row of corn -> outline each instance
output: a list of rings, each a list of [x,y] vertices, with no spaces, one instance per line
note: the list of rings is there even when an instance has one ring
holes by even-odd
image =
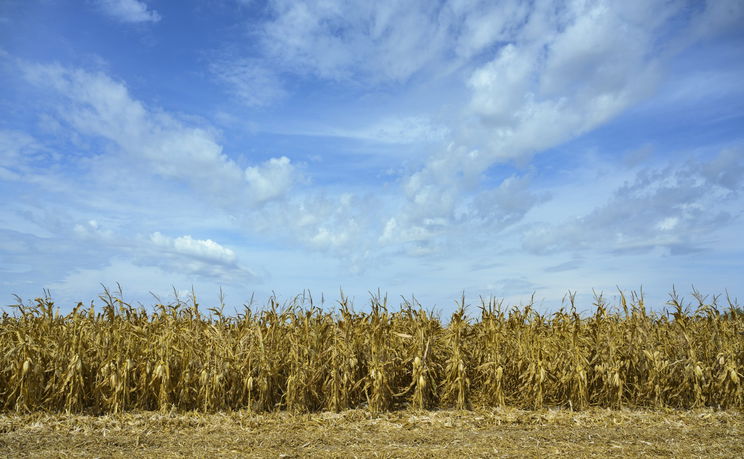
[[[363,312],[356,312],[344,296],[332,309],[319,308],[303,297],[281,305],[273,298],[259,311],[246,306],[242,313],[226,317],[220,308],[201,311],[195,298],[150,308],[134,307],[107,291],[100,310],[80,304],[67,315],[58,313],[49,297],[36,299],[31,305],[18,304],[0,317],[0,410],[26,412],[38,410],[99,413],[114,413],[129,410],[196,410],[206,412],[242,409],[261,411],[286,410],[301,412],[365,407],[374,412],[405,408],[424,409],[514,406],[534,409],[557,406],[578,410],[593,406],[607,407],[744,408],[744,316],[735,305],[723,308],[699,295],[697,307],[684,306],[675,293],[664,313],[648,312],[640,295],[620,296],[619,304],[610,308],[601,297],[596,298],[592,314],[577,314],[572,297],[557,313],[539,314],[531,305],[507,308],[496,300],[481,300],[479,306],[466,307],[464,298],[446,322],[411,300],[391,311],[385,298],[375,294]]]

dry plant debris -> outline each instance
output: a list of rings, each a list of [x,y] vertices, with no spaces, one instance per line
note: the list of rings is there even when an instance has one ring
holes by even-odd
[[[633,410],[591,409],[579,412],[552,409],[524,410],[506,408],[468,411],[397,411],[375,414],[367,410],[297,414],[283,412],[259,414],[242,411],[215,414],[138,412],[97,416],[36,413],[25,415],[9,414],[0,416],[0,454],[9,457],[139,457],[143,456],[188,457],[222,456],[233,457],[529,457],[589,456],[602,457],[664,456],[677,457],[744,457],[744,419],[740,411],[688,410]]]

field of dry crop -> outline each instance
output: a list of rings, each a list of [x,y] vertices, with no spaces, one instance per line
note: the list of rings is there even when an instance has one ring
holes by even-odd
[[[690,307],[673,294],[666,313],[648,312],[641,296],[632,294],[611,308],[598,296],[592,314],[578,314],[569,295],[565,309],[542,315],[529,306],[507,308],[492,299],[467,308],[463,298],[455,313],[443,320],[412,301],[392,310],[378,294],[365,312],[356,312],[343,296],[334,309],[318,308],[306,297],[281,305],[273,299],[262,309],[245,308],[241,314],[226,317],[218,307],[203,312],[195,298],[146,309],[128,304],[107,290],[99,307],[80,305],[62,316],[50,298],[39,298],[31,305],[20,302],[0,318],[0,450],[5,455],[183,455],[230,454],[318,456],[529,455],[657,455],[742,456],[744,389],[744,317],[736,305],[720,306],[717,299],[694,295],[698,302]]]
[[[216,308],[204,315],[197,302],[156,305],[152,311],[133,307],[107,292],[100,312],[80,305],[67,315],[59,315],[50,298],[37,299],[34,305],[17,304],[14,314],[3,313],[0,325],[0,408],[6,412],[31,413],[38,411],[91,414],[121,413],[133,410],[218,412],[244,409],[259,413],[284,410],[299,413],[365,408],[374,414],[399,409],[457,409],[507,407],[526,409],[561,407],[576,410],[598,407],[619,409],[624,407],[690,409],[708,407],[719,409],[744,408],[744,318],[733,306],[725,309],[699,295],[699,304],[690,309],[673,296],[668,314],[649,313],[637,294],[611,309],[598,297],[593,314],[582,317],[571,306],[549,315],[540,315],[531,306],[504,309],[497,301],[484,301],[470,319],[462,306],[445,323],[416,304],[406,303],[391,312],[384,297],[374,296],[368,312],[355,312],[343,297],[333,312],[299,300],[281,306],[273,300],[262,310],[245,309],[239,316],[226,317]]]

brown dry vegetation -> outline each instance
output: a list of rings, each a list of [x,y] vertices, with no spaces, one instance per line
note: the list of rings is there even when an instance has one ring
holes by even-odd
[[[550,315],[539,314],[530,306],[506,309],[494,300],[482,301],[477,320],[467,318],[463,300],[446,325],[418,305],[407,302],[395,311],[388,310],[386,298],[375,295],[369,312],[354,312],[343,296],[335,312],[325,311],[299,299],[281,307],[274,299],[260,312],[247,308],[238,316],[226,318],[218,308],[204,316],[194,298],[191,303],[157,304],[152,312],[131,306],[107,290],[101,312],[79,305],[68,315],[58,315],[50,298],[40,298],[31,306],[17,305],[17,313],[3,315],[0,325],[0,407],[7,412],[26,413],[41,411],[100,414],[141,410],[218,412],[244,409],[259,413],[285,410],[298,413],[366,408],[374,414],[407,407],[415,409],[466,409],[474,407],[512,407],[530,409],[561,406],[581,411],[590,407],[697,408],[740,408],[744,406],[744,319],[732,306],[725,310],[700,295],[695,309],[689,309],[673,294],[668,314],[647,313],[642,297],[634,295],[610,309],[599,296],[592,316],[579,316],[569,300],[568,307]]]
[[[527,411],[506,408],[465,411],[399,411],[373,414],[366,410],[302,414],[234,412],[220,414],[136,412],[98,416],[35,413],[28,415],[0,414],[0,455],[7,457],[174,457],[458,457],[740,457],[744,457],[744,418],[738,410],[715,411],[711,409],[683,410],[617,410],[592,408],[581,412],[548,409]]]

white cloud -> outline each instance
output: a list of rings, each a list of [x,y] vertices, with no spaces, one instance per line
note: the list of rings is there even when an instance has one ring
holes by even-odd
[[[549,2],[489,1],[425,2],[288,1],[278,0],[270,3],[268,21],[252,25],[261,42],[261,65],[274,64],[274,73],[329,80],[380,92],[399,87],[417,88],[426,94],[428,113],[448,113],[441,125],[421,116],[384,115],[362,128],[344,128],[345,117],[332,129],[320,133],[398,144],[453,141],[448,147],[434,148],[423,164],[403,166],[410,172],[400,180],[401,194],[389,200],[385,209],[377,209],[374,240],[384,245],[417,244],[417,250],[459,237],[462,228],[483,225],[490,232],[499,232],[521,222],[532,208],[545,200],[545,195],[532,191],[526,176],[515,176],[491,186],[484,179],[489,169],[508,161],[524,167],[532,156],[590,132],[652,95],[663,78],[666,62],[682,49],[669,44],[687,42],[684,28],[672,27],[683,15],[700,13],[682,2],[652,1],[620,2],[596,1]],[[343,230],[322,228],[307,211],[320,201],[305,199],[285,208],[298,221],[314,224],[289,223],[299,240],[338,247],[350,245],[350,233],[366,239],[370,233],[359,230],[360,216],[345,211],[340,214],[354,222]],[[457,80],[469,96],[465,103],[453,104],[432,82],[440,79]],[[255,196],[271,196],[273,188],[258,175],[259,165],[245,171],[254,175]],[[721,17],[710,5],[706,16]],[[700,19],[705,23],[715,23],[714,19]]]
[[[668,21],[684,10],[684,3],[659,1],[633,2],[579,1],[562,3],[490,2],[471,1],[432,3],[275,1],[271,5],[271,20],[261,26],[265,55],[279,61],[282,71],[313,75],[332,80],[357,81],[370,86],[409,82],[415,75],[423,86],[445,74],[462,75],[470,95],[468,103],[451,113],[448,125],[439,130],[417,118],[393,118],[361,130],[336,130],[342,135],[402,143],[454,137],[455,145],[435,151],[420,169],[413,171],[401,181],[408,204],[401,207],[401,215],[388,216],[385,221],[395,221],[398,231],[418,239],[435,238],[454,222],[472,193],[481,194],[478,202],[498,193],[481,185],[482,174],[496,164],[513,160],[523,165],[532,155],[564,143],[594,129],[653,94],[663,75],[664,60],[671,56],[660,48],[660,33],[668,34]],[[684,33],[673,32],[665,41],[684,40]],[[521,218],[518,211],[506,220],[514,222]],[[438,69],[438,74],[426,74],[429,67]],[[709,5],[707,15],[717,17]],[[439,94],[433,94],[432,100],[443,100]]]
[[[379,239],[382,244],[394,243],[392,244],[425,241],[431,237],[431,231],[422,226],[405,226],[399,225],[398,221],[395,217],[391,217],[385,224],[382,234]],[[431,221],[427,222],[423,223],[432,223]]]
[[[455,143],[432,154],[419,170],[412,172],[403,182],[408,202],[397,219],[397,226],[417,228],[416,234],[435,237],[464,218],[483,219],[491,205],[490,230],[498,230],[518,222],[540,199],[529,192],[525,183],[507,180],[491,190],[482,181],[484,173],[495,165],[511,161],[523,166],[535,154],[566,142],[599,126],[653,93],[660,79],[662,65],[654,50],[659,29],[679,6],[675,4],[656,12],[656,4],[637,3],[632,5],[599,1],[595,2],[570,2],[564,5],[538,3],[526,12],[523,5],[505,3],[491,33],[482,28],[481,19],[459,11],[454,15],[463,21],[458,48],[463,55],[473,55],[479,49],[492,49],[483,63],[474,60],[472,70],[466,70],[470,99],[458,117],[452,120],[451,132]],[[433,226],[422,223],[443,218],[446,223]],[[508,210],[509,201],[520,209]]]
[[[196,258],[212,262],[227,264],[234,264],[237,258],[235,252],[209,239],[204,240],[194,239],[189,235],[172,238],[165,236],[158,232],[154,232],[150,237],[151,242],[157,246],[171,250],[178,254]]]
[[[285,68],[296,72],[314,74],[324,78],[339,79],[360,79],[370,81],[403,81],[427,65],[441,53],[447,40],[446,24],[439,25],[440,7],[433,2],[421,1],[412,3],[384,2],[296,1],[276,0],[271,2],[270,8],[273,18],[263,26],[263,45],[268,55],[281,61]]]
[[[150,10],[145,2],[138,0],[96,0],[99,8],[107,15],[121,22],[130,23],[134,23],[157,22],[161,20],[161,16],[154,10]]]
[[[502,180],[497,186],[488,188],[469,186],[456,182],[439,182],[439,187],[430,182],[416,180],[423,177],[414,175],[406,184],[409,199],[396,216],[387,220],[379,240],[384,245],[401,244],[407,254],[417,256],[438,253],[445,256],[453,250],[467,249],[484,244],[494,245],[494,236],[499,234],[499,240],[508,243],[504,234],[524,219],[528,212],[546,200],[548,196],[546,192],[537,192],[531,189],[529,177],[512,175]]]
[[[468,150],[461,146],[451,144],[428,159],[425,167],[403,178],[402,182],[404,202],[401,206],[397,215],[394,215],[396,229],[401,241],[418,241],[415,251],[421,253],[422,246],[442,237],[447,238],[449,233],[456,234],[451,228],[456,227],[461,216],[471,212],[468,195],[475,193],[480,179],[478,170],[472,167],[480,159],[480,153],[476,150]],[[388,232],[381,240],[392,241]]]
[[[542,285],[541,273],[567,273],[559,282],[595,283],[599,276],[588,275],[610,251],[640,254],[633,261],[648,261],[648,255],[718,246],[719,228],[735,228],[741,212],[741,150],[727,150],[712,160],[678,163],[690,152],[680,152],[670,167],[650,167],[657,155],[677,155],[648,138],[655,155],[641,155],[628,166],[607,159],[618,151],[597,151],[609,165],[601,173],[577,159],[587,145],[557,147],[595,129],[643,101],[675,108],[676,101],[648,99],[670,80],[679,86],[680,77],[667,78],[671,62],[695,40],[678,38],[700,24],[696,40],[735,26],[740,17],[735,3],[708,3],[705,9],[682,2],[524,1],[366,2],[325,0],[300,2],[276,1],[253,16],[248,39],[221,49],[245,45],[244,52],[208,61],[209,71],[242,105],[264,109],[238,110],[207,88],[199,98],[169,106],[219,105],[234,122],[221,133],[200,119],[168,112],[168,92],[157,95],[161,108],[150,104],[124,83],[105,74],[52,65],[22,64],[23,75],[48,90],[28,104],[32,113],[54,105],[33,137],[16,131],[0,131],[0,179],[29,181],[22,194],[6,183],[7,194],[24,202],[3,208],[3,247],[43,247],[54,260],[57,279],[73,257],[93,284],[131,267],[143,268],[130,280],[144,286],[155,276],[180,282],[198,278],[222,282],[256,278],[238,262],[249,258],[257,270],[269,264],[278,282],[284,283],[286,269],[307,270],[296,278],[346,281],[349,273],[367,269],[373,274],[359,281],[413,283],[442,292],[459,282],[520,295]],[[723,89],[719,69],[703,62],[692,92],[702,101],[731,94],[741,70],[731,66]],[[55,148],[64,156],[61,167],[36,167]],[[45,256],[40,249],[32,262],[17,254],[8,265],[35,264]],[[17,166],[33,156],[36,162],[33,178]],[[155,12],[143,2],[132,2],[152,21]],[[323,157],[318,163],[303,163],[300,155]],[[307,140],[298,134],[344,137]],[[332,257],[340,261],[338,272],[328,271]],[[323,257],[322,273],[310,262]],[[271,151],[294,144],[298,151]],[[476,261],[488,267],[473,275]],[[18,237],[17,233],[36,234],[38,239]],[[419,271],[419,280],[405,275]]]
[[[22,68],[29,80],[39,85],[51,87],[70,103],[58,106],[59,116],[82,134],[102,137],[116,145],[125,158],[115,166],[130,169],[139,174],[153,172],[161,176],[185,181],[196,189],[205,192],[208,197],[229,206],[238,206],[246,203],[261,204],[285,195],[299,175],[289,158],[284,156],[242,169],[223,152],[211,129],[207,127],[195,127],[161,110],[147,108],[143,103],[131,97],[125,85],[103,74],[71,69],[53,65],[24,64]],[[137,169],[143,160],[150,170]]]
[[[424,117],[389,116],[360,129],[334,128],[332,135],[400,144],[455,140],[449,147],[435,149],[428,159],[400,181],[403,200],[380,214],[375,239],[384,244],[414,243],[421,247],[453,238],[468,218],[497,232],[517,223],[544,198],[530,191],[526,181],[514,178],[490,188],[481,180],[488,169],[507,160],[523,165],[534,155],[587,133],[653,94],[663,76],[664,60],[671,56],[661,48],[660,33],[668,34],[667,23],[685,7],[678,2],[616,2],[592,1],[527,3],[515,1],[497,2],[465,1],[438,3],[418,2],[402,4],[393,2],[288,1],[278,0],[271,3],[269,21],[256,26],[263,45],[263,57],[284,72],[386,89],[397,84],[426,87],[439,78],[461,78],[460,83],[470,92],[467,103],[448,108],[447,125],[436,125]],[[443,94],[428,93],[430,111],[442,110]],[[320,231],[314,240],[347,241],[345,237],[331,238]],[[665,41],[682,40],[673,33]]]
[[[304,253],[309,249],[314,257],[322,253],[334,257],[343,267],[344,273],[361,271],[372,264],[374,259],[380,256],[378,240],[385,211],[386,201],[382,196],[360,195],[346,192],[337,188],[308,191],[286,200],[277,201],[263,207],[254,214],[245,216],[242,221],[256,233],[265,235],[275,241]]]
[[[182,273],[200,279],[216,279],[222,283],[235,285],[246,282],[253,283],[257,282],[257,275],[251,270],[240,264],[236,252],[210,239],[196,239],[189,235],[174,237],[168,237],[157,231],[149,235],[149,245],[138,239],[133,261],[144,266],[158,266],[168,270]]]
[[[516,0],[510,0],[499,2],[479,1],[454,1],[450,5],[453,22],[461,24],[456,29],[459,33],[454,41],[456,53],[464,58],[469,58],[478,54],[495,42],[505,42],[512,39],[529,17],[531,10],[529,3]]]
[[[545,2],[533,7],[528,3],[516,0],[493,2],[485,0],[466,0],[450,2],[411,1],[403,3],[394,1],[367,2],[360,0],[349,1],[333,0],[305,0],[299,1],[275,0],[270,3],[270,21],[259,25],[266,55],[281,62],[286,70],[302,74],[307,73],[335,80],[355,80],[371,83],[403,82],[426,70],[437,71],[425,78],[434,79],[447,75],[480,58],[482,54],[492,52],[494,45],[500,46],[526,31],[541,34],[534,24],[524,25],[536,14],[540,22],[555,22],[548,14],[559,14],[562,7]]]
[[[726,227],[743,216],[741,211],[744,169],[744,160],[741,151],[725,150],[710,160],[693,160],[677,165],[671,165],[661,168],[640,170],[633,180],[618,188],[607,202],[586,213],[557,224],[537,221],[530,224],[531,229],[524,234],[523,245],[526,250],[540,254],[565,251],[601,250],[623,252],[647,252],[656,247],[666,248],[673,253],[683,253],[705,247],[715,240],[717,231]]]
[[[470,109],[479,127],[468,127],[467,132],[479,140],[484,147],[484,168],[494,161],[528,156],[566,141],[596,127],[651,93],[659,79],[659,66],[653,52],[655,28],[661,23],[660,18],[672,13],[668,7],[661,15],[647,8],[630,16],[620,4],[600,2],[577,3],[545,14],[539,9],[532,12],[524,31],[514,37],[514,42],[502,48],[493,60],[475,70],[469,81],[472,92]],[[536,28],[540,33],[529,33]]]
[[[259,165],[245,169],[245,179],[248,184],[248,190],[250,198],[253,202],[261,203],[278,198],[284,195],[289,191],[295,180],[296,172],[289,158],[284,156],[277,158],[272,158]]]
[[[242,174],[240,168],[222,153],[222,147],[216,142],[212,133],[207,129],[189,126],[162,111],[147,109],[145,105],[131,97],[125,85],[110,78],[104,74],[66,68],[56,65],[24,64],[22,68],[29,80],[41,86],[51,87],[72,104],[60,106],[59,116],[82,134],[104,137],[114,143],[127,155],[148,161],[157,173],[167,177],[185,179],[198,186],[217,188],[239,182]]]

